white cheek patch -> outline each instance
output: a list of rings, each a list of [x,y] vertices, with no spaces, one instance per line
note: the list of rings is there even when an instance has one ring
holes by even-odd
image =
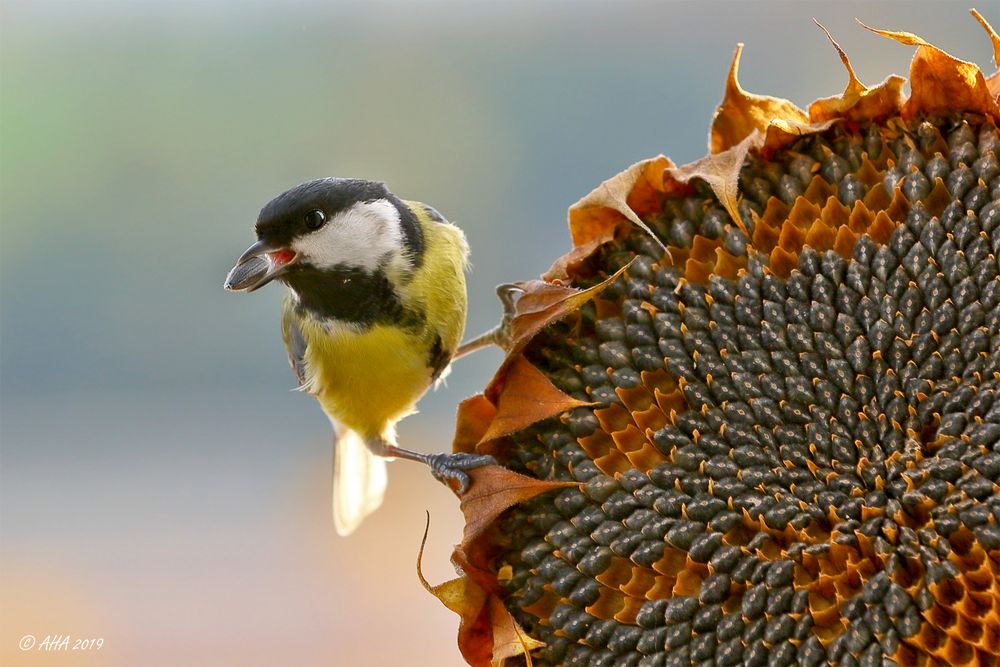
[[[295,240],[291,247],[302,258],[318,268],[326,269],[341,265],[374,271],[385,263],[387,255],[398,254],[405,250],[399,212],[391,202],[383,198],[369,202],[360,202],[336,214],[320,229]]]

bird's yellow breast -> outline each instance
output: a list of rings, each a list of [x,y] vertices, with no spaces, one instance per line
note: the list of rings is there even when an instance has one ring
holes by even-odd
[[[414,411],[416,403],[430,385],[432,372],[428,364],[428,346],[419,338],[398,327],[379,324],[363,332],[351,331],[345,327],[327,331],[319,322],[305,323],[302,332],[308,343],[306,362],[311,371],[310,385],[324,410],[333,419],[364,436],[380,436],[385,428]]]
[[[448,361],[460,343],[464,329],[467,300],[464,273],[468,250],[461,230],[442,220],[434,220],[421,203],[407,202],[421,225],[425,247],[420,267],[407,278],[389,276],[397,286],[397,294],[403,306],[421,317],[423,324],[415,327],[382,323],[361,329],[345,323],[332,323],[295,317],[305,343],[306,389],[316,396],[328,417],[365,437],[385,435],[398,420],[415,411],[415,405],[431,384],[435,371],[434,364]]]

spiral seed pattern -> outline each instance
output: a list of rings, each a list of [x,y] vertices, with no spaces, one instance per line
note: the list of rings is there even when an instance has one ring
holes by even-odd
[[[578,480],[583,486],[534,499],[511,510],[502,521],[497,567],[507,591],[505,603],[528,633],[546,643],[533,658],[541,665],[963,665],[1000,663],[1000,268],[1000,134],[991,120],[968,116],[856,127],[843,124],[801,139],[768,158],[751,153],[740,174],[740,216],[751,237],[742,234],[707,187],[686,198],[665,198],[645,222],[670,247],[670,257],[640,229],[604,246],[572,275],[576,287],[593,285],[634,259],[626,273],[574,316],[550,327],[530,343],[525,355],[565,393],[593,403],[514,435],[503,451],[504,465],[541,479]]]

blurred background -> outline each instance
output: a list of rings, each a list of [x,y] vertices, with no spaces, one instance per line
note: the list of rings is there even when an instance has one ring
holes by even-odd
[[[852,17],[879,27],[913,31],[992,72],[990,42],[962,4],[900,3],[438,2],[229,1],[5,1],[0,12],[0,607],[0,662],[4,665],[252,666],[259,665],[459,665],[455,616],[422,590],[414,570],[426,509],[433,516],[423,570],[433,583],[455,576],[447,558],[462,529],[455,499],[419,465],[393,463],[386,505],[349,540],[334,536],[330,515],[330,426],[313,400],[295,392],[278,331],[279,286],[246,296],[222,291],[223,276],[252,239],[251,228],[261,204],[293,184],[326,174],[384,179],[397,194],[429,202],[466,230],[473,252],[469,333],[478,333],[498,320],[494,284],[536,276],[569,247],[564,215],[568,205],[634,161],[663,152],[682,164],[705,153],[707,129],[736,41],[747,42],[740,76],[747,90],[787,97],[800,104],[842,91],[847,79],[835,53],[810,20],[814,15],[832,31],[868,84],[906,69],[913,50],[865,32]],[[456,364],[445,388],[429,394],[400,430],[401,444],[426,451],[449,449],[456,403],[485,386],[501,355],[490,350]],[[18,640],[25,635],[104,639],[100,651],[19,651]],[[984,1],[979,8],[998,26],[996,6]]]

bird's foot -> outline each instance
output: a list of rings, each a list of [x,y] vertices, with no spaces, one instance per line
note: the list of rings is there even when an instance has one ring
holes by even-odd
[[[500,284],[496,289],[497,296],[503,307],[503,314],[500,324],[481,335],[460,345],[452,356],[452,360],[458,359],[477,350],[491,345],[495,345],[506,351],[511,348],[513,334],[512,325],[516,312],[516,305],[519,298],[525,291],[514,283]]]
[[[426,462],[430,467],[435,479],[447,485],[453,480],[459,483],[458,491],[460,495],[466,492],[470,484],[470,477],[466,471],[475,468],[487,465],[496,464],[496,460],[492,456],[463,453],[441,453],[427,456]]]
[[[503,312],[501,321],[495,332],[496,344],[503,349],[508,349],[511,342],[512,333],[511,329],[516,310],[517,301],[523,293],[523,289],[512,283],[500,284],[496,289],[496,294],[503,307]]]

